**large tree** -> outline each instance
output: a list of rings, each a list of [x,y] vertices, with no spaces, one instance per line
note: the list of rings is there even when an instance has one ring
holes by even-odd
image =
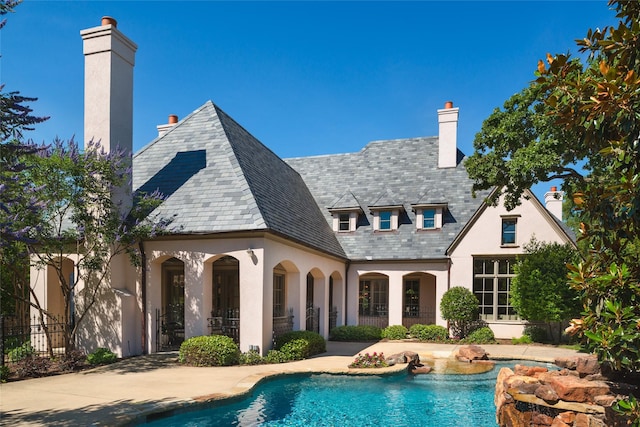
[[[570,287],[567,282],[568,264],[576,260],[577,254],[573,247],[569,244],[547,243],[533,239],[524,246],[524,255],[518,257],[514,270],[516,275],[512,280],[510,302],[523,319],[534,322],[543,322],[547,324],[550,336],[557,342],[561,337],[553,333],[552,324],[558,325],[563,321],[571,319],[579,315],[582,307],[580,301],[578,292]]]
[[[558,178],[564,178],[563,188],[574,204],[572,211],[579,223],[579,239],[585,242],[582,261],[571,266],[570,284],[581,292],[584,309],[583,319],[574,323],[584,339],[584,345],[617,372],[640,372],[640,171],[640,2],[611,0],[608,4],[616,10],[619,21],[615,26],[588,31],[586,38],[576,41],[585,61],[566,54],[549,55],[538,63],[536,80],[506,103],[503,110],[496,110],[483,126],[475,141],[476,151],[466,164],[476,190],[494,187],[503,188],[509,209],[517,204],[523,190],[538,182]]]

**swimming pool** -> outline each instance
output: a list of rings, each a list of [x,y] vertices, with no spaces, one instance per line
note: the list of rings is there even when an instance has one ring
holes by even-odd
[[[432,373],[414,376],[404,373],[388,376],[312,375],[289,375],[269,380],[257,386],[250,395],[240,401],[212,404],[206,409],[188,412],[157,420],[146,424],[152,426],[188,426],[192,427],[233,426],[424,426],[451,427],[496,427],[494,399],[495,381],[500,368],[504,366],[513,367],[517,362],[497,362],[495,369],[482,374],[469,375]]]

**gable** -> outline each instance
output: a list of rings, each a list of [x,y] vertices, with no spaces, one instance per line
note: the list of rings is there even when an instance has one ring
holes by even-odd
[[[465,228],[446,251],[452,257],[486,254],[495,255],[511,255],[523,253],[523,247],[534,236],[539,241],[565,243],[573,243],[573,239],[566,228],[546,210],[534,194],[527,190],[526,197],[521,198],[522,203],[511,211],[507,211],[503,206],[504,197],[502,196],[496,206],[489,206],[484,203]],[[513,219],[516,223],[516,240],[514,244],[504,245],[501,240],[503,219]]]

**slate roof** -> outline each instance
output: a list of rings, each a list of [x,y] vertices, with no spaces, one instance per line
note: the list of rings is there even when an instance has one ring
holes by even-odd
[[[463,164],[463,155],[458,150],[458,165],[454,168],[438,169],[438,137],[424,137],[370,142],[362,151],[356,153],[285,159],[303,177],[327,223],[332,220],[329,208],[343,198],[346,191],[350,191],[364,209],[356,232],[335,233],[348,257],[353,260],[422,260],[447,258],[445,251],[482,203],[486,194],[479,194],[474,199],[471,194],[472,182],[469,178]],[[410,205],[447,203],[442,230],[416,230],[416,215]],[[381,204],[403,206],[405,210],[400,214],[398,231],[373,231],[373,216],[370,209]]]
[[[165,217],[173,217],[172,232],[180,234],[206,234],[258,230],[269,231],[330,254],[344,258],[345,253],[300,175],[214,104],[210,100],[133,156],[133,191],[151,192],[157,189],[167,198],[153,213]]]

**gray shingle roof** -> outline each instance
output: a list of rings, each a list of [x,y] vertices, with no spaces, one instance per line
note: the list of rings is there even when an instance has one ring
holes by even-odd
[[[151,192],[157,189],[167,198],[154,212],[161,216],[174,218],[172,225],[174,232],[184,234],[204,234],[234,231],[267,230],[336,256],[345,257],[344,252],[300,175],[210,101],[178,123],[165,134],[150,143],[133,157],[133,188],[137,191]]]
[[[441,259],[446,257],[445,250],[483,202],[484,193],[473,199],[471,193],[472,184],[461,160],[455,168],[438,169],[438,137],[425,137],[371,142],[364,149],[357,153],[286,159],[304,178],[327,222],[331,222],[331,214],[328,208],[349,189],[364,208],[382,204],[403,205],[407,211],[402,213],[398,230],[390,232],[374,232],[372,214],[366,208],[356,232],[336,234],[348,257],[353,260],[396,260]],[[415,224],[416,215],[409,206],[417,204],[438,204],[447,203],[443,226],[441,230],[418,231]],[[462,159],[460,151],[457,158]]]

